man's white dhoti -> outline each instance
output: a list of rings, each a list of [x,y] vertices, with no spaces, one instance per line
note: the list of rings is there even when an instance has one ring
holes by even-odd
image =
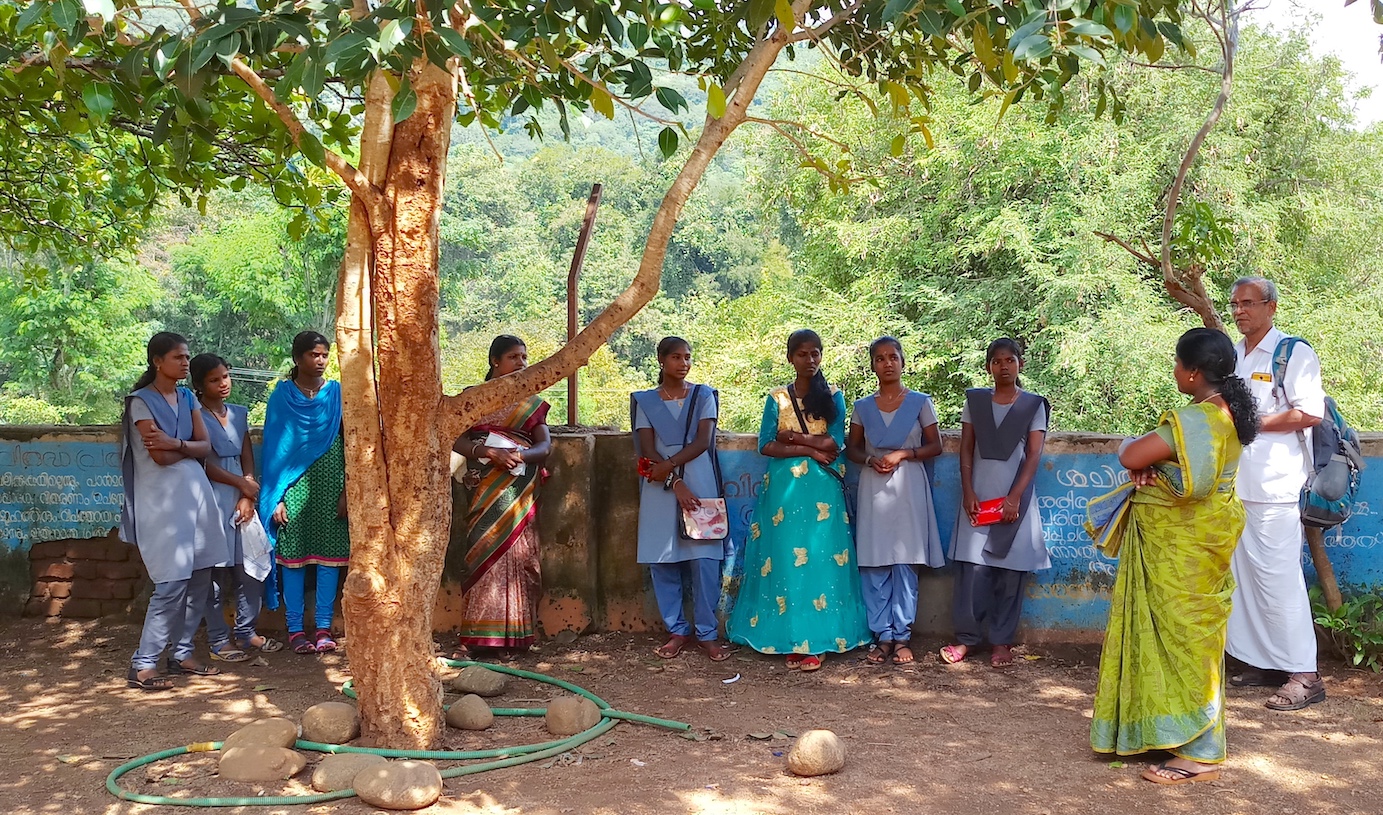
[[[1263,669],[1310,673],[1317,671],[1317,647],[1309,598],[1302,570],[1302,551],[1304,532],[1297,503],[1266,503],[1243,501],[1248,521],[1230,563],[1236,584],[1228,626],[1226,651],[1232,656],[1252,666]]]

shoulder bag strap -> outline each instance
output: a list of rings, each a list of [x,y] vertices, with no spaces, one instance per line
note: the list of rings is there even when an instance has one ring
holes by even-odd
[[[1291,406],[1285,390],[1285,379],[1292,352],[1297,343],[1305,343],[1305,340],[1297,337],[1288,336],[1280,340],[1272,355],[1272,372],[1274,391],[1280,394],[1282,403],[1290,409]],[[1297,429],[1296,434],[1304,454],[1309,460],[1308,473],[1314,472],[1315,466],[1313,451],[1308,443],[1303,429]]]
[[[683,436],[683,447],[689,445],[695,438],[695,426],[696,409],[698,405],[702,386],[698,384],[693,386],[686,408],[685,424]],[[678,466],[676,471],[679,478],[684,478],[686,463]]]

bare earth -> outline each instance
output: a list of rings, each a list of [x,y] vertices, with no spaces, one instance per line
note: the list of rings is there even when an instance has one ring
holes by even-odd
[[[1087,813],[1234,815],[1376,815],[1383,812],[1383,679],[1336,665],[1325,666],[1330,699],[1302,713],[1274,713],[1262,707],[1263,690],[1231,690],[1229,733],[1231,757],[1221,782],[1159,788],[1137,777],[1147,761],[1132,758],[1122,767],[1090,754],[1087,733],[1096,651],[1089,648],[1027,648],[1013,669],[995,672],[984,659],[951,668],[936,661],[935,642],[918,642],[920,659],[914,670],[868,666],[858,659],[831,657],[816,675],[788,673],[779,660],[743,652],[716,666],[691,651],[668,663],[651,655],[652,637],[609,634],[582,638],[569,645],[548,643],[514,665],[564,678],[597,693],[619,709],[691,722],[698,741],[655,727],[625,723],[573,753],[520,767],[447,781],[443,800],[423,812],[439,813],[775,813]],[[286,653],[268,655],[269,667],[230,666],[223,677],[182,680],[173,693],[147,694],[124,688],[123,676],[139,630],[132,623],[0,621],[0,813],[135,813],[158,809],[116,801],[102,787],[108,771],[132,757],[183,744],[222,739],[241,724],[272,714],[297,718],[311,704],[335,698],[348,673],[346,656],[301,657]],[[229,796],[308,792],[299,781],[268,789],[216,779],[214,753],[162,762],[126,775],[126,788],[151,794]],[[850,756],[838,775],[804,780],[785,772],[786,736],[813,728],[831,728],[844,739]],[[490,732],[449,736],[451,749],[477,749],[547,740],[539,720],[500,719]],[[517,680],[496,706],[542,707],[553,689]],[[351,800],[312,807],[222,809],[235,812],[370,813],[372,808]]]

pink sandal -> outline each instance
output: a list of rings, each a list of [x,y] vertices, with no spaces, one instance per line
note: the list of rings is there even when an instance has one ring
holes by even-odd
[[[318,653],[329,653],[337,650],[337,644],[332,638],[329,630],[319,629],[315,635],[315,648]]]
[[[305,632],[299,631],[290,633],[288,642],[289,646],[295,654],[302,655],[310,655],[317,652],[317,648],[312,641],[307,638]]]

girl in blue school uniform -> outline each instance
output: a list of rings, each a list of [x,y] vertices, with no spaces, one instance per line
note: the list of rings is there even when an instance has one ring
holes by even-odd
[[[631,423],[634,433],[636,455],[640,458],[641,484],[637,560],[649,567],[656,602],[670,637],[654,654],[670,660],[694,643],[713,661],[724,661],[731,652],[719,639],[716,612],[721,594],[721,569],[727,540],[689,540],[683,533],[682,513],[698,510],[702,500],[720,497],[721,491],[715,457],[715,433],[718,414],[718,395],[709,386],[687,382],[692,363],[691,344],[680,337],[666,337],[656,346],[660,371],[656,388],[631,394]],[[684,618],[683,576],[690,575],[695,626]]]

